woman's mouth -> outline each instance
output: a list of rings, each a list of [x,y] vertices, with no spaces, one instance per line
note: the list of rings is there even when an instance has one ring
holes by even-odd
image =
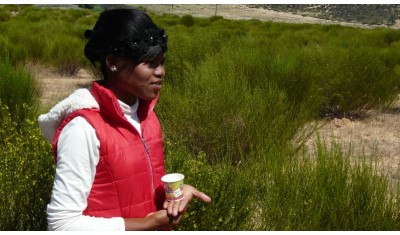
[[[152,83],[150,83],[150,87],[155,90],[160,90],[162,85],[162,80]]]

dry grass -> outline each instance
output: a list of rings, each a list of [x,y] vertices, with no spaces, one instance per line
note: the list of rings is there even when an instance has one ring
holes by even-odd
[[[76,89],[84,87],[88,87],[94,79],[86,70],[82,69],[78,72],[76,76],[68,77],[62,76],[48,68],[35,64],[30,64],[26,67],[34,74],[38,81],[40,86],[41,97],[40,97],[43,107],[50,107],[54,105],[61,100],[66,97],[70,94]]]
[[[365,119],[352,121],[346,118],[340,119],[335,119],[326,122],[324,126],[318,130],[319,131],[307,141],[307,146],[309,151],[312,151],[314,146],[315,141],[318,135],[329,144],[329,143],[334,142],[342,144],[346,148],[350,148],[357,154],[364,154],[367,156],[372,156],[376,158],[379,168],[388,173],[391,178],[397,180],[399,176],[400,148],[400,99],[391,110],[371,111],[370,115]]]

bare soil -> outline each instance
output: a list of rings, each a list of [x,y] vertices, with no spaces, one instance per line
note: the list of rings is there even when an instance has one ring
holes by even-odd
[[[398,101],[390,111],[374,111],[365,119],[352,121],[346,118],[326,121],[323,127],[318,130],[313,136],[307,140],[306,144],[309,151],[314,151],[317,135],[329,145],[333,143],[341,144],[343,151],[352,150],[355,156],[361,156],[365,155],[367,159],[371,159],[377,162],[378,169],[388,174],[389,177],[397,181],[399,176],[400,150],[400,111],[399,113],[400,104]]]
[[[49,68],[36,64],[28,64],[27,69],[33,73],[39,84],[41,96],[40,98],[42,103],[45,107],[50,107],[54,105],[61,100],[66,97],[70,94],[76,89],[84,87],[88,87],[94,79],[86,70],[82,69],[78,72],[76,76],[70,77],[62,76],[57,73]]]
[[[308,147],[309,151],[313,151],[316,138],[317,134],[328,143],[336,142],[341,144],[345,147],[351,147],[356,153],[376,156],[380,168],[389,174],[391,178],[398,180],[398,174],[400,158],[400,100],[394,104],[391,110],[372,110],[367,118],[360,120],[352,121],[348,119],[336,119],[324,122],[324,125],[305,143]],[[67,96],[74,90],[81,87],[89,86],[94,79],[87,71],[81,69],[75,77],[63,77],[49,69],[39,65],[28,65],[28,67],[35,75],[42,89],[42,95],[41,99],[44,105],[49,107],[53,105],[63,98]],[[310,17],[305,17],[291,14],[259,9],[249,8],[243,5],[217,5],[217,14],[229,19],[255,19],[288,22],[293,23],[317,23],[324,24],[333,23],[348,24],[317,19]],[[215,15],[215,5],[192,5],[188,4],[180,5],[144,5],[150,10],[156,13],[187,14],[191,14],[194,16],[210,16]],[[350,26],[361,27],[366,27],[363,25],[357,25],[353,24]],[[399,28],[399,23],[397,26],[392,26]]]

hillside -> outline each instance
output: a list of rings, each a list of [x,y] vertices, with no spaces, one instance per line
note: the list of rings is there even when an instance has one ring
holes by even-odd
[[[131,5],[158,14],[171,14],[180,15],[189,14],[196,17],[210,17],[216,15],[221,16],[227,19],[255,19],[263,21],[268,21],[294,23],[338,24],[347,26],[367,28],[383,27],[400,28],[400,4],[336,4],[133,4]],[[93,9],[96,10],[108,9],[118,7],[125,7],[129,5],[125,4],[38,4],[39,7],[73,8]]]
[[[400,18],[400,5],[392,4],[394,5],[370,4],[253,4],[247,6],[254,8],[259,8],[283,12],[288,12],[299,15],[331,20],[372,25],[386,25],[391,26],[396,24],[396,20]]]

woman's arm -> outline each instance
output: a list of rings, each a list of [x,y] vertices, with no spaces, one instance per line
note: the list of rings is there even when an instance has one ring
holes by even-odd
[[[125,230],[124,221],[122,218],[111,218],[111,219],[91,217],[82,215],[87,206],[87,198],[90,192],[94,179],[97,164],[99,160],[99,142],[92,126],[82,117],[76,117],[64,127],[60,135],[58,144],[56,173],[50,202],[47,207],[48,230]]]
[[[149,230],[147,231],[161,230],[172,227],[178,225],[184,213],[180,213],[177,217],[172,217],[168,215],[166,210],[160,210],[150,214],[143,218],[126,218],[124,219],[125,223],[125,231],[144,230],[142,231]]]

